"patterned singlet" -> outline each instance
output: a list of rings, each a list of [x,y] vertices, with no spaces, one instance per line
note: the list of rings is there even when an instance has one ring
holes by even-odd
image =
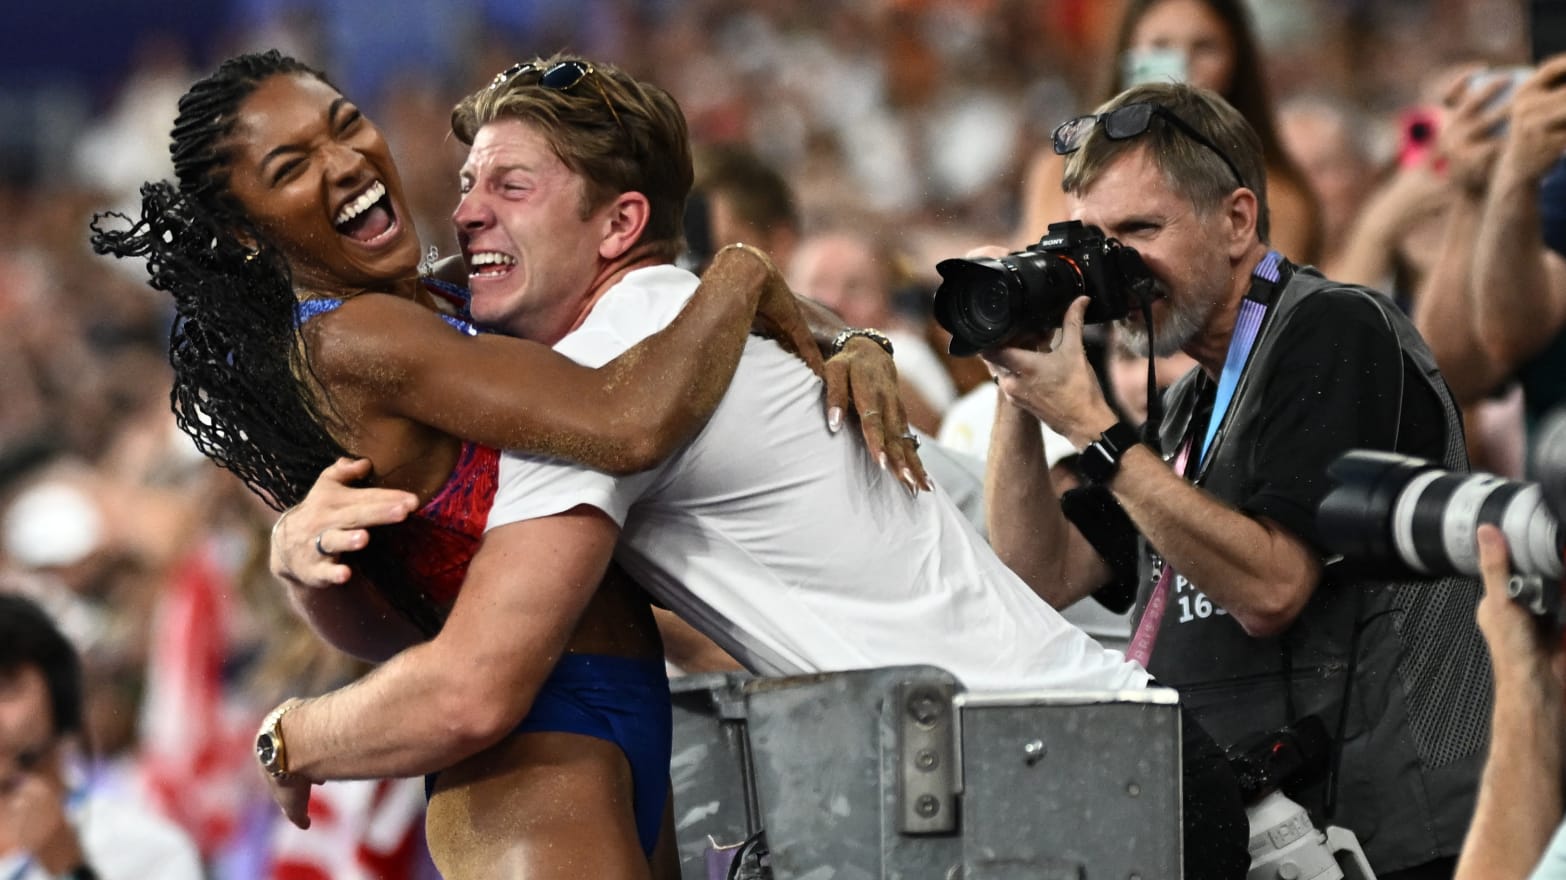
[[[457,463],[446,481],[433,497],[402,523],[377,528],[370,547],[385,548],[385,552],[360,552],[353,561],[386,593],[386,597],[430,636],[437,631],[459,592],[469,564],[482,539],[496,488],[499,450],[463,440]],[[465,335],[478,335],[468,312],[468,293],[464,288],[430,277],[423,278],[424,289],[452,307],[452,312],[439,312],[443,320]],[[300,324],[337,308],[347,300],[322,298],[299,302],[295,313]]]

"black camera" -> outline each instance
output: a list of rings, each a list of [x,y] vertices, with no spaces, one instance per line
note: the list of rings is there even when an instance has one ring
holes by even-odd
[[[949,351],[958,356],[973,355],[984,349],[1000,347],[1028,335],[1045,335],[1059,327],[1070,304],[1081,295],[1090,297],[1085,323],[1103,323],[1125,317],[1133,304],[1149,305],[1156,282],[1137,252],[1078,220],[1051,224],[1039,243],[997,259],[946,259],[935,267],[943,280],[934,296],[934,317],[953,336]]]
[[[1516,482],[1492,475],[1453,473],[1427,461],[1390,453],[1358,450],[1342,454],[1327,470],[1336,484],[1319,505],[1316,518],[1322,541],[1329,550],[1351,560],[1412,571],[1425,575],[1478,574],[1476,528],[1485,523],[1496,525],[1505,535],[1514,574],[1508,593],[1538,616],[1562,621],[1566,612],[1559,600],[1566,548],[1559,525],[1566,503],[1566,409],[1557,409],[1545,422],[1533,450],[1533,467],[1539,482]]]

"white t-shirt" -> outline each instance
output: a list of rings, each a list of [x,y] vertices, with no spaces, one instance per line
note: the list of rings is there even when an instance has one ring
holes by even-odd
[[[705,429],[683,449],[654,470],[621,478],[545,458],[505,454],[488,527],[561,513],[583,503],[601,509],[623,527],[615,558],[662,602],[759,674],[774,675],[926,663],[946,668],[971,688],[1126,689],[1146,686],[1147,672],[1073,628],[1003,565],[940,489],[915,496],[872,462],[852,427],[833,435],[826,427],[821,384],[801,363],[769,340],[749,338],[735,379]],[[601,298],[583,325],[555,347],[583,364],[598,366],[673,320],[697,286],[696,277],[671,265],[636,270]]]
[[[103,880],[202,880],[204,874],[199,855],[188,835],[173,823],[152,812],[92,792],[70,810],[85,858]],[[50,880],[50,875],[40,865],[23,855],[0,856],[0,880]]]

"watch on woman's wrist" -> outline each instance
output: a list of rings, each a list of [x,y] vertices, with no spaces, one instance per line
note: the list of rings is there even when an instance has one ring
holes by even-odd
[[[1141,441],[1136,429],[1124,422],[1117,422],[1109,428],[1096,440],[1083,449],[1078,458],[1078,468],[1090,483],[1100,485],[1107,484],[1119,470],[1121,460],[1126,451]]]

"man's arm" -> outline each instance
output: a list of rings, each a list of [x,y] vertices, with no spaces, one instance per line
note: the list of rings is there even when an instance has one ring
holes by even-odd
[[[1474,283],[1475,243],[1479,235],[1487,190],[1501,141],[1496,131],[1504,123],[1507,105],[1494,102],[1499,81],[1480,91],[1468,88],[1472,71],[1465,71],[1455,78],[1444,100],[1448,110],[1439,135],[1439,153],[1446,161],[1445,185],[1450,194],[1440,251],[1417,293],[1413,315],[1418,329],[1428,344],[1459,405],[1473,404],[1503,381],[1510,368],[1495,361],[1481,341],[1474,318],[1483,304],[1480,286]]]
[[[985,473],[986,524],[992,547],[1005,564],[1053,607],[1063,608],[1075,603],[1109,580],[1109,567],[1066,519],[1049,472],[1038,419],[1002,397],[997,406]]]
[[[495,743],[525,717],[539,688],[563,652],[579,618],[604,576],[619,531],[615,522],[596,508],[580,506],[562,514],[517,522],[492,529],[472,563],[451,615],[436,638],[404,651],[356,683],[295,707],[282,718],[289,772],[310,781],[413,776],[442,769]],[[297,821],[302,818],[304,805],[297,797],[288,812]]]
[[[1488,353],[1510,371],[1544,348],[1566,328],[1566,262],[1545,247],[1542,237],[1539,182],[1566,150],[1566,67],[1566,55],[1549,60],[1518,89],[1512,101],[1509,130],[1494,171],[1476,241],[1474,280],[1477,289],[1475,323]]]
[[[1126,453],[1109,486],[1137,528],[1170,564],[1224,609],[1252,636],[1273,635],[1287,627],[1307,603],[1320,577],[1320,563],[1304,541],[1284,529],[1226,505],[1179,476],[1149,448],[1139,444]],[[1002,368],[997,381],[1008,397],[1083,448],[1116,422],[1116,416],[1105,401],[1081,349],[1082,318],[1088,300],[1080,297],[1067,312],[1060,342],[1048,352],[1007,349],[985,355]]]
[[[1476,806],[1454,880],[1507,880],[1527,877],[1539,861],[1562,817],[1562,733],[1566,730],[1562,707],[1560,633],[1542,636],[1537,621],[1505,595],[1509,569],[1505,540],[1493,526],[1483,526],[1478,533],[1481,571],[1486,589],[1478,610],[1478,621],[1489,645],[1495,676],[1495,700],[1489,754],[1482,777]]]

